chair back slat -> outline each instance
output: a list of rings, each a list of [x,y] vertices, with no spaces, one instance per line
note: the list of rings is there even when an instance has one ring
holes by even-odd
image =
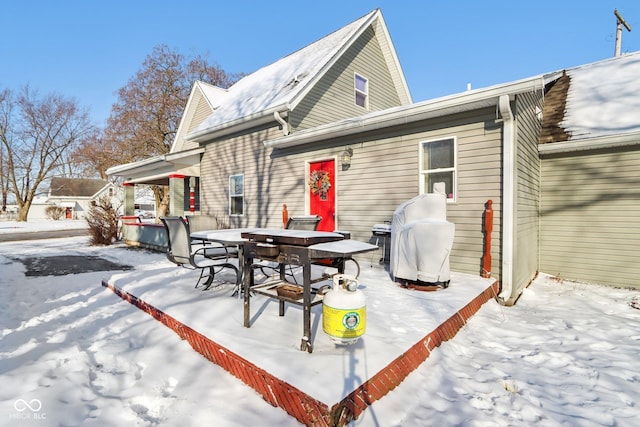
[[[169,243],[168,254],[169,258],[174,262],[178,264],[190,264],[191,249],[189,225],[180,217],[164,217],[160,219],[164,224],[167,230]]]

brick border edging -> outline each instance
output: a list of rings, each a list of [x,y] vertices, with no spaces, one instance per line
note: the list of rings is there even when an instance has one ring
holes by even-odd
[[[218,365],[256,391],[268,402],[273,406],[281,408],[302,423],[321,426],[330,426],[329,409],[327,405],[315,399],[293,386],[283,381],[193,329],[135,296],[111,284],[102,281],[102,286],[106,287],[120,297],[153,317],[175,332],[182,339],[187,341],[192,348],[214,364]]]
[[[497,281],[452,316],[348,395],[329,409],[328,405],[315,399],[293,386],[283,381],[160,310],[135,296],[102,280],[102,286],[107,288],[123,299],[155,318],[173,331],[182,339],[187,341],[192,348],[211,362],[221,367],[257,392],[274,407],[279,407],[305,425],[318,426],[343,426],[360,416],[372,404],[394,389],[412,372],[430,356],[432,350],[454,337],[470,317],[474,315],[488,299],[495,298],[500,287]]]
[[[410,348],[348,395],[340,402],[332,406],[331,410],[333,425],[342,426],[355,419],[370,405],[384,396],[395,388],[412,372],[430,356],[432,350],[438,347],[444,342],[453,338],[466,322],[470,318],[491,298],[496,298],[499,290],[499,285],[496,280],[491,286],[477,296],[470,302]]]

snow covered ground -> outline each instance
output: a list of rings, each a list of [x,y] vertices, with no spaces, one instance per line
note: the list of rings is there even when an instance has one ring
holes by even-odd
[[[70,229],[80,229],[88,227],[86,220],[59,220],[57,221],[44,219],[42,220],[34,220],[26,222],[10,221],[0,221],[0,234],[15,233],[30,233],[42,231],[48,231]]]
[[[86,237],[0,243],[0,426],[82,425],[87,426],[201,426],[299,425],[281,409],[272,407],[248,387],[192,350],[189,345],[167,328],[99,284],[120,272],[98,272],[61,276],[25,277],[25,267],[17,259],[54,253],[98,255],[105,259],[139,266],[136,270],[166,262],[164,255],[115,247],[91,247]],[[396,389],[372,406],[353,424],[359,426],[568,426],[635,426],[640,424],[640,406],[636,401],[640,391],[640,292],[559,280],[543,275],[527,288],[515,307],[503,307],[490,300],[453,339],[434,351],[430,358]],[[44,225],[20,224],[24,230]],[[0,232],[7,229],[8,223],[0,223]]]

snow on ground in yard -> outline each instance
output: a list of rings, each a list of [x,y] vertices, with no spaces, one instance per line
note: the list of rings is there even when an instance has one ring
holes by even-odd
[[[299,425],[295,420],[263,400],[256,392],[194,351],[172,331],[100,285],[118,271],[59,276],[25,277],[23,264],[15,259],[38,255],[97,255],[112,261],[133,265],[140,271],[168,262],[163,254],[121,247],[88,247],[86,237],[0,243],[0,426],[82,425],[87,426],[226,426]],[[372,405],[353,425],[362,426],[569,426],[637,426],[640,421],[640,404],[636,402],[640,391],[640,309],[640,291],[588,285],[541,276],[525,291],[515,307],[503,307],[490,300],[453,339],[434,351],[430,358],[391,393]]]

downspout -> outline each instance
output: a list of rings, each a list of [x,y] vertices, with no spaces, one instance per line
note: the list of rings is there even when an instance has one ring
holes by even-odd
[[[283,135],[285,136],[289,135],[290,132],[288,123],[284,120],[278,111],[274,111],[273,115],[274,115],[275,120],[282,125]]]
[[[513,273],[514,242],[515,190],[515,146],[514,117],[510,105],[509,95],[500,95],[498,105],[503,123],[503,172],[502,181],[503,185],[502,204],[502,225],[503,229],[502,246],[501,291],[499,295],[500,302],[505,305],[512,305]]]

